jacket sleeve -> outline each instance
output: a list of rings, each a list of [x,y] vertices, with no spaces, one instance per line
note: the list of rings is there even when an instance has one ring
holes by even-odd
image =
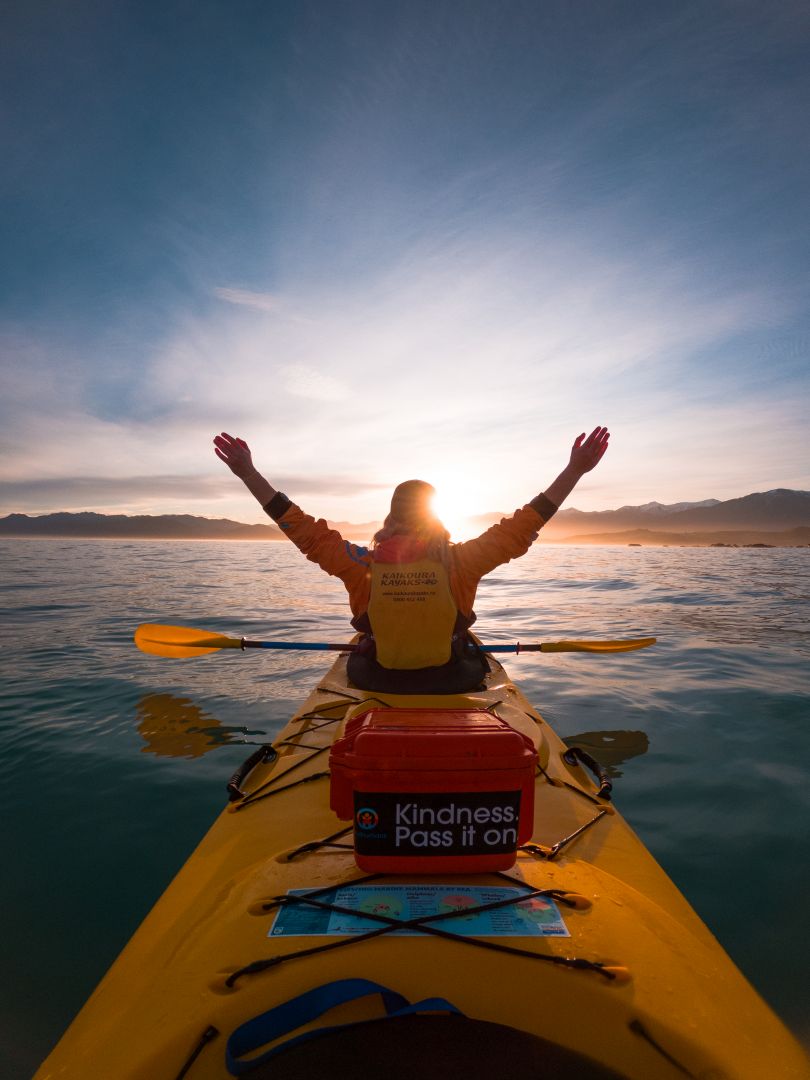
[[[342,580],[351,594],[363,582],[367,581],[370,556],[368,549],[345,540],[338,531],[330,528],[324,519],[317,520],[303,512],[297,505],[290,503],[282,513],[272,516],[282,531],[310,561],[314,562],[329,574]]]
[[[540,530],[547,520],[532,504],[528,504],[510,517],[503,519],[476,538],[453,546],[453,558],[459,574],[466,584],[474,585],[485,575],[500,565],[526,553],[537,538]]]

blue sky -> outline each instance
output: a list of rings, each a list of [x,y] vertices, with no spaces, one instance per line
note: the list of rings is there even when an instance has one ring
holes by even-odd
[[[421,475],[468,502],[471,513],[514,509],[545,487],[564,464],[573,436],[602,422],[613,432],[610,453],[568,501],[581,509],[737,496],[774,487],[810,488],[806,417],[810,339],[810,143],[808,137],[810,15],[804,3],[689,2],[354,2],[19,2],[6,8],[0,55],[2,118],[0,337],[2,356],[0,513],[90,509],[111,513],[194,513],[259,521],[262,514],[213,454],[210,438],[221,429],[244,436],[269,479],[316,514],[356,522],[383,516],[392,484]]]

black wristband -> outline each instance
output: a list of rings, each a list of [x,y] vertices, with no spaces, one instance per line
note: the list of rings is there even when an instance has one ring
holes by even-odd
[[[546,495],[541,493],[533,499],[529,504],[546,522],[557,512],[558,508]]]
[[[276,492],[272,499],[262,508],[273,520],[278,521],[287,511],[293,502],[282,492]]]

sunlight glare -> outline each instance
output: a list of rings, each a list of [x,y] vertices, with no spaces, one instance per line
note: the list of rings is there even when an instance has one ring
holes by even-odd
[[[436,493],[432,501],[434,512],[449,532],[453,541],[461,541],[470,539],[478,535],[482,530],[481,525],[474,522],[470,516],[480,512],[480,490],[475,486],[446,477],[435,483]],[[478,504],[476,500],[476,490],[478,490]]]

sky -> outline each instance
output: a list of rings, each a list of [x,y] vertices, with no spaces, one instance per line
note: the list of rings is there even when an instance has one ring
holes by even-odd
[[[263,475],[315,516],[358,522],[384,517],[393,484],[419,476],[471,514],[514,510],[545,488],[566,463],[573,437],[602,423],[612,432],[610,451],[567,501],[580,510],[734,497],[778,487],[810,489],[807,423],[810,294],[810,10],[804,2],[549,0],[244,0],[14,1],[5,5],[0,43],[0,363],[0,514],[90,510],[106,513],[185,513],[261,522],[262,510],[213,453],[212,436],[222,430],[246,438]]]

